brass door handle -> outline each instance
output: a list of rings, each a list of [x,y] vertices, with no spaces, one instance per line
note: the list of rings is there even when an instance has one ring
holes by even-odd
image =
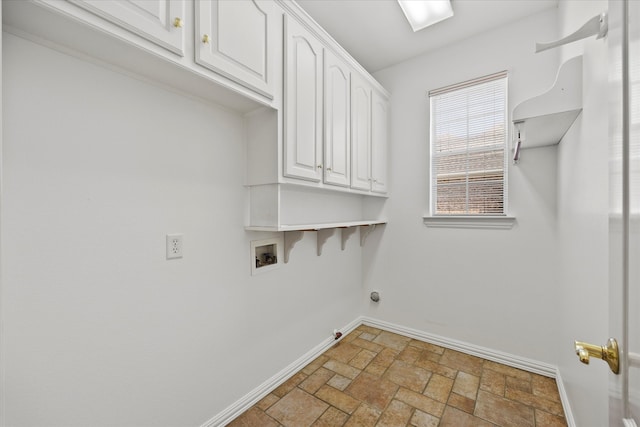
[[[614,338],[610,338],[605,346],[600,346],[578,341],[575,341],[575,350],[581,362],[585,364],[589,364],[590,357],[601,359],[608,363],[611,370],[614,374],[619,374],[619,351],[617,342]]]

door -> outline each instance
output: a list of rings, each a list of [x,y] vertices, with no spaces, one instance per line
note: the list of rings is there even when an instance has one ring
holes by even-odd
[[[285,95],[284,176],[298,178],[317,182],[321,181],[323,168],[322,159],[322,82],[322,54],[323,48],[320,42],[300,24],[289,16],[285,16]]]
[[[352,150],[351,187],[356,189],[369,191],[371,188],[371,90],[370,85],[359,76],[355,74],[352,77],[352,111],[351,115],[352,137]]]
[[[331,185],[350,186],[350,153],[351,145],[350,122],[350,83],[351,74],[348,66],[329,50],[325,50],[324,62],[325,66],[325,80],[324,119],[325,123],[324,142],[324,182]]]
[[[184,53],[184,33],[185,7],[184,0],[115,0],[111,1],[97,0],[71,0],[71,2],[127,30],[144,38],[182,57]]]
[[[274,1],[238,0],[233,1],[223,0],[198,0],[195,5],[196,9],[196,40],[195,59],[197,63],[242,85],[268,98],[273,99],[275,80],[274,49],[282,44],[277,28],[279,15]]]
[[[372,116],[371,157],[371,178],[372,176],[371,189],[374,192],[384,194],[388,191],[387,179],[388,157],[388,124],[389,104],[387,100],[375,91],[372,94]]]
[[[609,409],[610,425],[630,427],[640,425],[640,264],[640,163],[640,2],[609,0],[609,41],[611,96],[609,121],[611,146],[610,165],[611,206],[610,215],[610,334],[618,339],[620,344],[620,375],[611,375],[609,387]]]

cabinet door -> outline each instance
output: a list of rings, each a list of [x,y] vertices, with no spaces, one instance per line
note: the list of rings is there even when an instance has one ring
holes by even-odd
[[[274,54],[273,50],[282,44],[281,38],[278,34],[278,9],[272,0],[197,0],[195,5],[196,9],[196,40],[195,59],[197,63],[273,100],[275,79]]]
[[[328,50],[325,50],[324,61],[325,94],[324,101],[324,182],[328,184],[346,186],[350,186],[350,151],[351,147],[350,122],[350,69],[337,56]]]
[[[372,112],[371,175],[372,180],[371,187],[371,191],[385,194],[388,190],[387,178],[388,176],[388,128],[389,105],[387,100],[375,91],[372,94]]]
[[[319,182],[322,178],[322,56],[323,48],[319,41],[300,24],[291,17],[285,16],[285,49],[286,53],[285,76],[285,124],[284,147],[284,176],[299,178]]]
[[[351,144],[352,150],[351,187],[355,189],[366,190],[370,190],[371,186],[371,150],[371,89],[369,84],[360,77],[355,74],[352,76],[351,113],[352,139]]]
[[[121,27],[181,56],[184,56],[184,43],[185,7],[184,0],[112,0],[108,1],[100,0],[69,0],[73,3]]]

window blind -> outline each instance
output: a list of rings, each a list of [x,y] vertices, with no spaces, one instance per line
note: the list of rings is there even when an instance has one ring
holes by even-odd
[[[431,108],[431,215],[501,215],[506,213],[507,196],[506,185],[506,165],[507,116],[506,111],[507,75],[505,71],[429,92]]]

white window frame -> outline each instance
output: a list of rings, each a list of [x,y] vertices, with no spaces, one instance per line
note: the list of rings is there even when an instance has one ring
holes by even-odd
[[[489,75],[433,90],[428,93],[430,108],[430,134],[429,139],[430,153],[429,210],[430,214],[424,217],[425,224],[430,227],[480,228],[508,229],[513,227],[516,218],[507,215],[508,209],[508,145],[509,137],[508,114],[508,76],[506,71]],[[467,214],[457,215],[445,213],[436,213],[436,198],[434,180],[434,140],[435,127],[433,121],[433,99],[437,96],[486,83],[503,80],[505,93],[504,130],[505,128],[503,155],[503,212],[499,214]]]

